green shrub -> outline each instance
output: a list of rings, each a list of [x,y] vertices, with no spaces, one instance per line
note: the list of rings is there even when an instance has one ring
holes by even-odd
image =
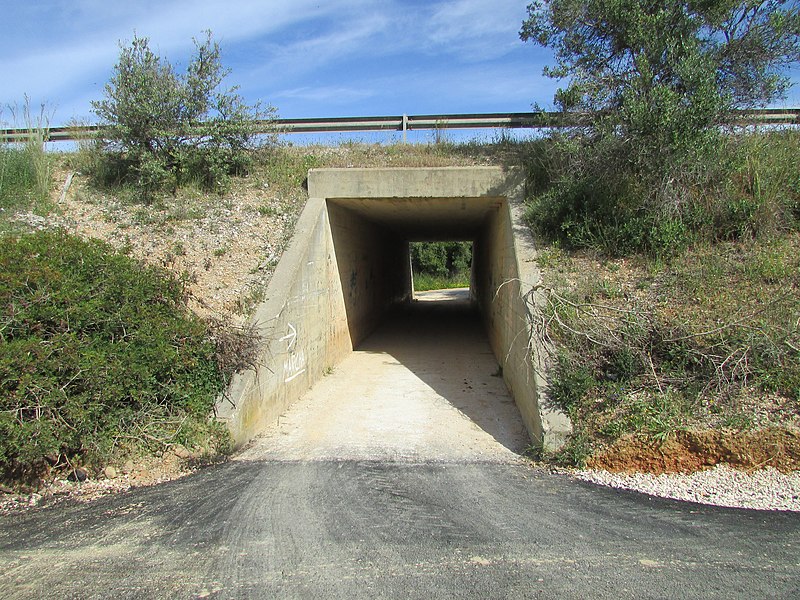
[[[727,158],[719,149],[725,144],[719,126],[733,122],[736,109],[763,107],[781,100],[791,84],[790,68],[800,60],[800,12],[795,3],[774,1],[740,2],[664,2],[617,0],[533,0],[520,33],[521,39],[552,49],[554,64],[544,67],[543,74],[567,83],[555,93],[554,104],[577,125],[555,141],[554,154],[568,160],[541,162],[550,173],[545,190],[538,182],[533,187],[532,217],[550,236],[560,236],[576,247],[588,247],[610,255],[644,251],[656,255],[676,253],[692,241],[694,233],[725,235],[727,239],[758,233],[762,224],[784,223],[787,219],[777,217],[757,184],[744,198],[730,197],[724,183],[732,173]]]
[[[690,154],[661,173],[648,173],[626,161],[624,141],[611,138],[591,143],[579,143],[573,138],[555,137],[548,141],[551,157],[545,160],[530,157],[536,163],[529,167],[530,190],[527,217],[533,229],[547,240],[562,242],[567,248],[592,250],[607,256],[621,256],[642,253],[655,257],[669,257],[680,253],[693,243],[707,241],[728,241],[772,236],[777,232],[797,229],[800,224],[800,178],[796,163],[797,153],[800,149],[800,133],[792,131],[734,134],[719,137],[717,146]]]
[[[13,478],[37,476],[49,465],[96,464],[120,449],[159,448],[178,442],[190,447],[211,433],[224,439],[220,426],[208,418],[227,376],[220,370],[206,324],[186,310],[183,286],[160,269],[144,266],[99,242],[82,240],[65,234],[44,232],[0,239],[0,436],[0,470]]]
[[[105,100],[92,102],[94,111],[105,126],[101,131],[102,160],[94,174],[97,181],[104,184],[128,183],[134,185],[146,200],[157,192],[176,188],[191,182],[210,190],[221,190],[227,186],[230,176],[246,173],[251,165],[251,150],[256,143],[255,120],[275,111],[270,106],[264,115],[257,107],[247,106],[235,90],[219,89],[228,72],[222,67],[219,47],[208,32],[203,42],[195,40],[196,52],[190,61],[185,75],[177,74],[173,66],[150,50],[148,39],[135,37],[128,47],[123,46],[113,76],[105,88]]]
[[[411,242],[410,251],[415,290],[420,291],[461,287],[469,287],[471,275],[472,251],[472,242],[442,242]]]

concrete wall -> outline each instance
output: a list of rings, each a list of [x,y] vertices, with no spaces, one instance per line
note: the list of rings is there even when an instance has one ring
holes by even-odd
[[[219,417],[227,422],[237,445],[243,444],[276,420],[289,404],[303,394],[322,374],[327,366],[332,366],[348,353],[352,348],[325,201],[311,198],[298,221],[293,239],[280,261],[266,292],[266,300],[255,310],[254,323],[264,343],[257,370],[237,375],[231,383],[227,396],[218,402],[217,411]]]
[[[343,295],[346,316],[352,347],[356,347],[378,325],[385,314],[392,306],[410,299],[409,243],[385,228],[334,202],[327,202],[327,208],[339,280]]]
[[[532,240],[521,219],[524,186],[522,173],[494,167],[445,168],[363,169],[327,169],[309,171],[309,201],[299,220],[293,240],[279,264],[267,291],[267,299],[258,309],[254,318],[265,343],[259,370],[238,375],[230,386],[229,397],[218,404],[218,415],[227,421],[237,444],[246,442],[276,420],[283,411],[369,334],[393,305],[409,300],[411,293],[408,242],[441,233],[441,239],[474,239],[473,292],[483,311],[490,343],[534,443],[555,447],[568,429],[566,420],[541,410],[539,397],[543,382],[536,368],[539,352],[535,339],[531,343],[529,312],[537,307],[529,301],[539,280]]]
[[[524,181],[520,172],[506,174],[504,201],[499,209],[487,218],[480,235],[475,239],[473,252],[472,293],[480,306],[492,350],[503,371],[503,378],[519,409],[533,444],[551,450],[561,446],[570,430],[568,418],[558,411],[548,408],[542,400],[546,383],[544,375],[546,368],[541,342],[537,337],[532,324],[541,305],[541,298],[537,290],[541,282],[533,239],[524,220]]]

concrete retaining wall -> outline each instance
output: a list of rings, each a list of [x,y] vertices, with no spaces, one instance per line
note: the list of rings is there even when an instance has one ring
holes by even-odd
[[[520,171],[505,174],[503,202],[501,208],[487,219],[481,233],[475,240],[472,281],[473,295],[480,305],[491,347],[502,370],[503,378],[519,409],[533,445],[552,450],[561,446],[571,428],[568,418],[557,410],[548,408],[542,400],[546,383],[544,375],[546,368],[541,342],[537,338],[532,323],[541,304],[541,297],[537,290],[542,279],[536,262],[536,251],[530,231],[524,221],[524,180]]]

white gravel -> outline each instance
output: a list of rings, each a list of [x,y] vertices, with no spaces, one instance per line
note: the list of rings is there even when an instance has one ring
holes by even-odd
[[[736,470],[724,465],[718,465],[712,469],[691,474],[667,474],[657,475],[637,473],[623,474],[592,470],[581,470],[572,472],[577,478],[589,482],[610,487],[635,491],[655,496],[720,506],[767,510],[800,511],[800,471],[784,474],[770,467],[750,472]]]

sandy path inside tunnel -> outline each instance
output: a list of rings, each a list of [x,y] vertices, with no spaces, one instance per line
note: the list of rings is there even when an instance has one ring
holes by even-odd
[[[244,460],[382,460],[405,461],[477,461],[502,462],[517,461],[529,442],[521,417],[501,377],[478,315],[466,302],[448,293],[449,301],[441,302],[442,294],[420,294],[412,306],[390,317],[354,352],[296,403],[267,431],[238,456]]]

